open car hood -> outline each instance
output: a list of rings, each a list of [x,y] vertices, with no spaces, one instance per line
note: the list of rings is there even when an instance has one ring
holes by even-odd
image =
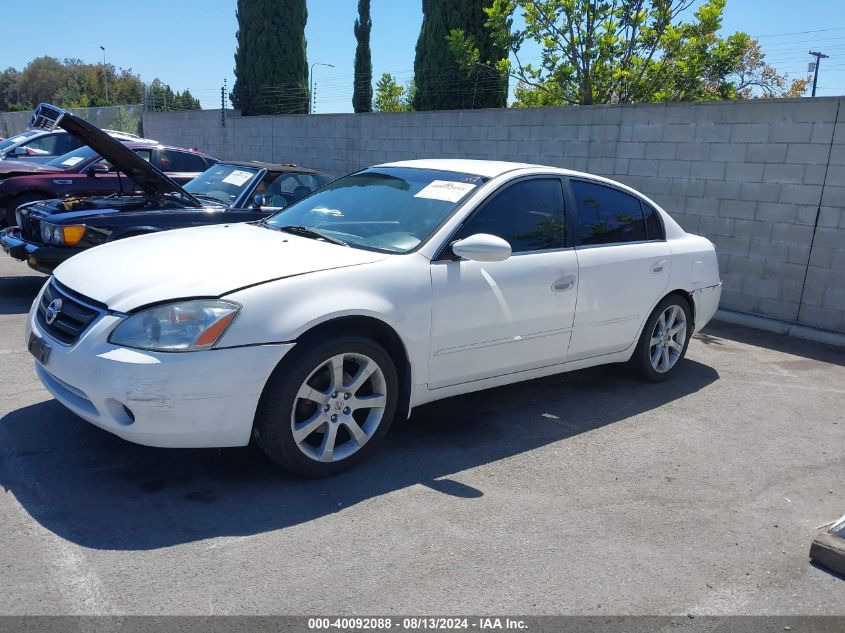
[[[190,205],[200,207],[202,204],[161,171],[143,159],[137,154],[99,128],[66,110],[50,104],[42,103],[35,109],[30,128],[51,130],[60,127],[81,140],[114,166],[133,180],[142,191],[149,195],[162,195],[168,193],[180,193]]]

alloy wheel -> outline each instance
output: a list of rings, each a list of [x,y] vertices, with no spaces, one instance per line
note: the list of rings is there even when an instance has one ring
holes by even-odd
[[[679,305],[672,305],[662,312],[656,323],[650,339],[649,354],[652,367],[657,373],[666,373],[675,365],[682,355],[687,335],[687,325],[684,311]]]
[[[358,451],[375,433],[382,421],[387,400],[387,384],[381,367],[370,357],[357,353],[341,353],[328,358],[316,367],[300,387],[294,399],[291,415],[291,427],[294,441],[301,452],[313,460],[323,462],[336,462],[346,458]]]

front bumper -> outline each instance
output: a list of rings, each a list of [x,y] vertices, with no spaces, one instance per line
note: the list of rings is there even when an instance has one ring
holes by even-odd
[[[36,371],[45,388],[62,404],[85,420],[126,440],[150,446],[187,448],[241,446],[249,442],[255,413],[264,385],[281,358],[292,348],[293,344],[271,344],[181,353],[154,353],[119,347],[107,342],[108,335],[123,317],[106,313],[93,323],[76,343],[68,347],[53,339],[40,328],[32,312],[28,318],[26,338],[33,332],[46,341],[51,349],[46,366],[35,360]]]
[[[85,248],[57,247],[30,242],[23,238],[20,228],[16,227],[3,229],[0,233],[0,248],[12,257],[28,263],[30,267],[40,272],[50,274],[57,266],[71,257],[85,250]]]

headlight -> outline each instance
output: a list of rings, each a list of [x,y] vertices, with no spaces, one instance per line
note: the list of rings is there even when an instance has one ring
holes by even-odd
[[[152,351],[194,351],[208,349],[214,346],[232,322],[240,309],[238,304],[220,300],[192,300],[163,305],[143,311],[126,319],[110,335],[109,340],[112,344]]]
[[[71,246],[78,244],[84,235],[86,227],[85,225],[56,225],[42,221],[41,226],[41,233],[42,241],[48,244]]]

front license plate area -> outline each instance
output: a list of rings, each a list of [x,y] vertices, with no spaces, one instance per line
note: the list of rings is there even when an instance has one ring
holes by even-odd
[[[33,333],[31,333],[28,343],[28,350],[42,365],[46,365],[48,360],[51,349],[48,343]]]

